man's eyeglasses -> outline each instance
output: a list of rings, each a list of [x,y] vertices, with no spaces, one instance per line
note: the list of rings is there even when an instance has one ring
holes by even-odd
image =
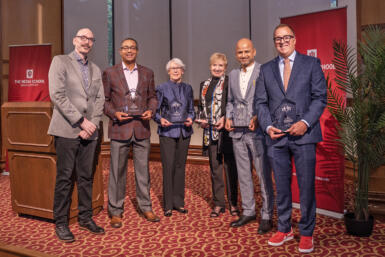
[[[273,39],[275,43],[278,43],[283,42],[287,43],[293,38],[295,37],[292,35],[286,35],[282,37],[274,37]]]
[[[129,46],[125,46],[120,48],[122,51],[126,51],[130,50],[135,51],[137,50],[137,47],[133,46],[127,47]]]
[[[84,36],[75,36],[78,38],[83,42],[90,41],[93,43],[96,41],[95,38],[91,38]]]

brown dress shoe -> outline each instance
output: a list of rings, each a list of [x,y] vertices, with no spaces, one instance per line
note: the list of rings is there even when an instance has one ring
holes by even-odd
[[[112,216],[110,223],[111,227],[116,228],[120,228],[122,226],[122,222],[120,217],[116,216]]]
[[[148,212],[143,212],[144,217],[149,221],[152,222],[159,222],[160,220],[160,219],[157,215],[152,212],[154,211],[146,211]]]

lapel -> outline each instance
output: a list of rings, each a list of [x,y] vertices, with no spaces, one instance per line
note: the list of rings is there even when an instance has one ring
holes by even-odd
[[[246,91],[244,99],[245,97],[245,99],[249,96],[249,92],[251,89],[251,88],[255,86],[257,75],[258,69],[259,71],[259,66],[257,62],[255,62],[253,71],[252,72],[252,73],[248,82],[248,85]]]
[[[295,82],[293,82],[296,78],[298,74],[301,69],[301,67],[300,67],[302,62],[301,61],[302,56],[297,52],[296,53],[294,61],[291,72],[290,76],[286,93],[288,92],[293,85],[291,85]]]
[[[284,95],[286,95],[286,91],[285,93],[283,82],[280,74],[279,65],[279,58],[278,56],[273,60],[272,65],[272,70],[275,78],[278,84],[280,89]]]
[[[91,92],[92,83],[93,71],[92,65],[90,61],[88,60],[89,77],[88,84],[89,92]]]
[[[140,92],[141,88],[141,87],[143,84],[143,76],[144,78],[143,70],[143,66],[142,66],[138,64],[137,63],[138,77],[137,92]]]
[[[240,88],[240,68],[237,68],[235,71],[235,75],[233,79],[234,81],[235,88],[234,89],[236,90],[236,94],[239,96],[236,98],[242,99],[242,96]]]
[[[74,71],[75,69],[75,74],[77,75],[79,80],[81,83],[83,89],[85,93],[86,94],[87,94],[83,80],[79,65],[79,64],[75,57],[74,52],[73,52],[68,55],[71,61],[71,66],[72,64]]]
[[[116,69],[119,77],[120,83],[121,87],[122,85],[123,90],[125,93],[126,96],[129,92],[128,84],[127,83],[124,73],[122,65],[124,64],[120,63],[116,65]]]

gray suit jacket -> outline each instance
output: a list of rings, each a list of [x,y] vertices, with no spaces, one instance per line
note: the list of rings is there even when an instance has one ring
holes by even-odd
[[[235,69],[231,71],[229,75],[228,98],[226,108],[226,118],[233,120],[233,112],[234,108],[239,101],[247,105],[248,109],[252,116],[256,115],[256,111],[253,104],[256,86],[256,82],[258,78],[260,71],[260,64],[255,61],[255,66],[250,78],[244,99],[241,93],[239,80],[240,74],[240,69]],[[229,133],[230,137],[235,138],[239,138],[246,132],[252,132],[246,129],[233,129],[235,130]],[[263,137],[262,131],[257,127],[256,133]],[[248,125],[250,120],[248,120],[247,123]]]
[[[327,101],[327,89],[324,74],[321,68],[319,59],[309,56],[301,54],[297,52],[290,77],[287,91],[285,92],[280,74],[278,63],[279,56],[269,62],[262,65],[260,75],[257,84],[256,96],[255,101],[259,122],[263,130],[266,131],[266,128],[273,123],[274,118],[274,112],[284,99],[290,100],[296,104],[296,109],[297,121],[303,119],[307,121],[310,126],[304,135],[292,138],[296,144],[304,144],[317,143],[322,141],[322,136],[319,119],[325,108]],[[276,140],[272,140],[270,136],[266,136],[266,141],[267,145],[283,146],[287,143],[288,139],[287,135]]]
[[[49,71],[49,91],[51,100],[54,106],[53,114],[47,134],[68,138],[77,138],[81,129],[78,123],[82,117],[86,118],[99,127],[100,120],[103,113],[104,101],[104,94],[100,68],[90,61],[88,61],[90,77],[89,80],[89,89],[87,94],[84,88],[83,81],[79,65],[74,55],[74,51],[68,55],[58,55],[53,58]],[[98,135],[97,130],[90,139],[95,140]]]

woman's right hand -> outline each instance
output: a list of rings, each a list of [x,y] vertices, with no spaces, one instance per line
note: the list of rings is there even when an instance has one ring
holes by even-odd
[[[209,125],[207,121],[208,120],[200,120],[200,127],[204,129],[209,127]]]
[[[167,120],[163,118],[161,118],[160,121],[162,127],[168,127],[172,125],[172,123]]]

